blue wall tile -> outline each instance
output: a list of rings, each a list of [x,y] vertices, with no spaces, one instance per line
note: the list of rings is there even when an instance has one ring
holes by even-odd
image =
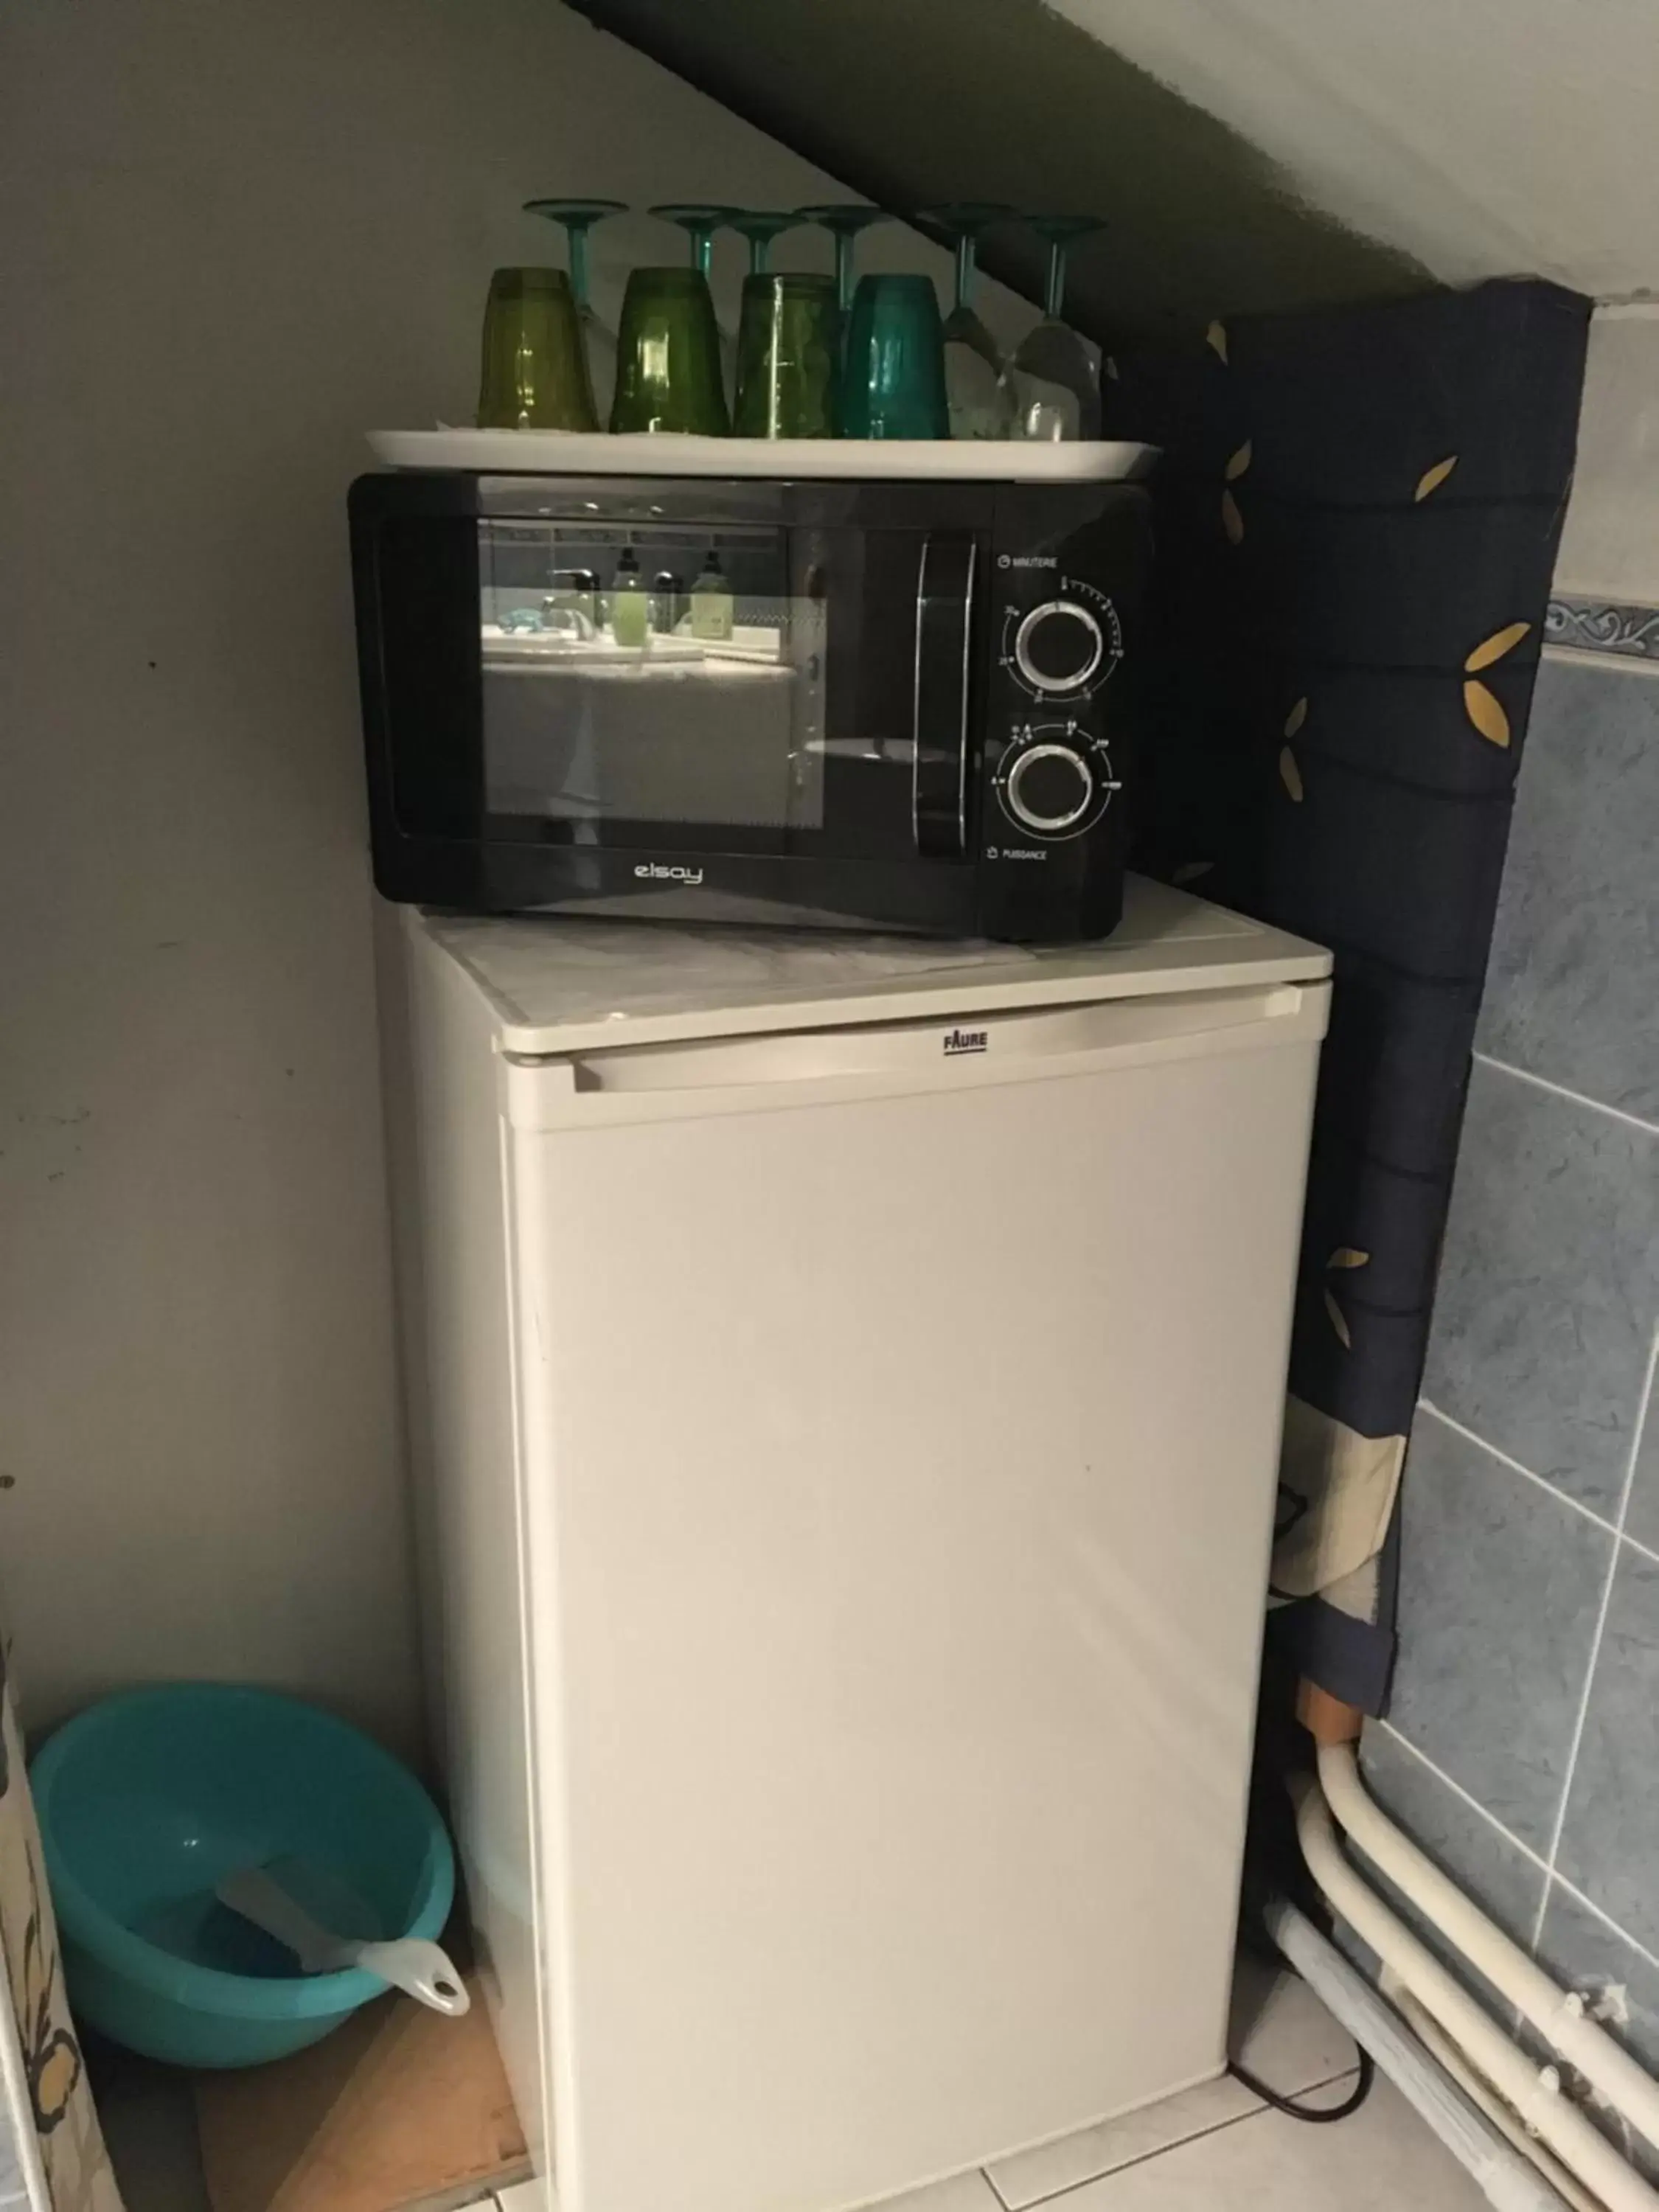
[[[1620,2043],[1650,2070],[1659,2075],[1659,1966],[1559,1883],[1553,1883],[1538,1948],[1539,1961],[1563,1987],[1583,1993],[1590,2001],[1592,2014]],[[1632,2131],[1590,2106],[1591,2116],[1651,2179],[1659,2177],[1659,2148],[1648,2147]]]
[[[1448,1874],[1472,1896],[1479,1898],[1491,1917],[1522,1947],[1530,1947],[1547,1879],[1544,1868],[1388,1731],[1372,1725],[1362,1737],[1361,1764],[1365,1782],[1382,1809]],[[1449,1967],[1490,2002],[1494,1995],[1432,1925],[1367,1862],[1367,1870],[1382,1893]]]
[[[1659,1375],[1652,1381],[1633,1472],[1626,1531],[1652,1550],[1659,1551]],[[1659,1859],[1659,1838],[1656,1838],[1656,1857]]]
[[[1547,1851],[1555,1826],[1613,1547],[1612,1536],[1547,1489],[1510,1468],[1424,1410],[1415,1423],[1403,1482],[1399,1624],[1401,1647],[1389,1717],[1402,1734],[1528,1845]]]
[[[1478,1063],[1473,1073],[1434,1311],[1423,1390],[1437,1407],[1567,1493],[1610,1517],[1617,1510],[1626,1475],[1659,1293],[1659,1136],[1500,1070]]]
[[[1656,977],[1659,977],[1659,674],[1582,661],[1544,661],[1534,693],[1477,1042],[1481,1051],[1600,1101],[1659,1122],[1659,1020],[1655,1018]]]
[[[1649,1950],[1659,1953],[1659,1563],[1625,1544],[1621,1549],[1595,1668],[1557,1862],[1560,1872]]]

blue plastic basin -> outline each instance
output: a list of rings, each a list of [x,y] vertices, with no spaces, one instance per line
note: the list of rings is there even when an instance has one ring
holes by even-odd
[[[323,1917],[335,1897],[360,1924],[339,1927],[354,1936],[440,1936],[453,1900],[453,1852],[439,1813],[414,1777],[375,1743],[343,1723],[295,1699],[245,1686],[185,1684],[118,1694],[96,1704],[57,1731],[30,1766],[72,2010],[118,2043],[151,2057],[191,2067],[238,2067],[278,2057],[320,2039],[387,1985],[362,1970],[300,1976],[292,1954],[216,1901],[214,1887],[230,1871],[283,1861],[308,1875],[302,1900]]]

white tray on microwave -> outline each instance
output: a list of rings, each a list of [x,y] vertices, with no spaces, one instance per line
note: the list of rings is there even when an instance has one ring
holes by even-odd
[[[942,479],[1060,483],[1133,480],[1148,474],[1159,453],[1157,447],[1127,441],[782,439],[441,428],[429,430],[380,430],[368,433],[368,443],[378,459],[394,467],[500,475],[535,474],[783,478]]]

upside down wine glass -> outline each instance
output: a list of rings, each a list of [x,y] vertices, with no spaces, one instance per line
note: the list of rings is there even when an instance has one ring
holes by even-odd
[[[801,218],[793,212],[757,210],[733,211],[726,226],[747,240],[749,249],[749,275],[762,276],[769,273],[769,252],[773,240],[786,231],[799,227]]]
[[[952,438],[1006,440],[1013,435],[1015,405],[1006,356],[972,304],[979,236],[987,227],[1015,216],[1016,210],[996,204],[947,204],[921,212],[952,238],[955,248],[955,304],[944,325],[945,365]]]
[[[1097,364],[1082,337],[1062,319],[1067,253],[1071,241],[1103,228],[1098,219],[1084,216],[1028,216],[1029,227],[1048,243],[1044,317],[1029,331],[1015,354],[1012,370],[1018,405],[1017,435],[1035,440],[1097,439],[1100,436],[1102,416]]]
[[[570,198],[535,198],[523,203],[523,210],[562,224],[568,240],[569,280],[585,347],[599,421],[607,420],[615,388],[617,352],[617,334],[600,320],[590,302],[588,237],[594,224],[612,214],[626,212],[628,204],[617,199]]]
[[[831,204],[796,209],[796,221],[812,223],[829,231],[835,241],[835,270],[838,309],[845,325],[853,301],[854,286],[854,247],[857,236],[869,226],[891,219],[881,210],[867,204]]]
[[[690,265],[708,283],[711,277],[713,239],[716,231],[724,228],[744,211],[731,205],[711,204],[659,204],[648,209],[650,215],[674,224],[684,231],[688,238]],[[733,392],[736,373],[736,343],[734,335],[722,324],[717,324],[722,374],[726,394]]]

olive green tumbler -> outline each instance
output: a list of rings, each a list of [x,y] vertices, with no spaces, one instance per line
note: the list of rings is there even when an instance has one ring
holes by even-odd
[[[734,428],[738,435],[769,438],[815,438],[837,435],[839,319],[835,281],[825,276],[755,273],[744,279],[738,341],[738,374]]]
[[[574,300],[565,272],[550,267],[497,268],[491,278],[483,325],[482,368],[477,421],[480,427],[596,432],[599,426]]]
[[[619,325],[617,376],[610,427],[616,433],[663,432],[723,435],[730,434],[716,320],[708,281],[698,269],[681,268],[635,268],[628,280]]]

